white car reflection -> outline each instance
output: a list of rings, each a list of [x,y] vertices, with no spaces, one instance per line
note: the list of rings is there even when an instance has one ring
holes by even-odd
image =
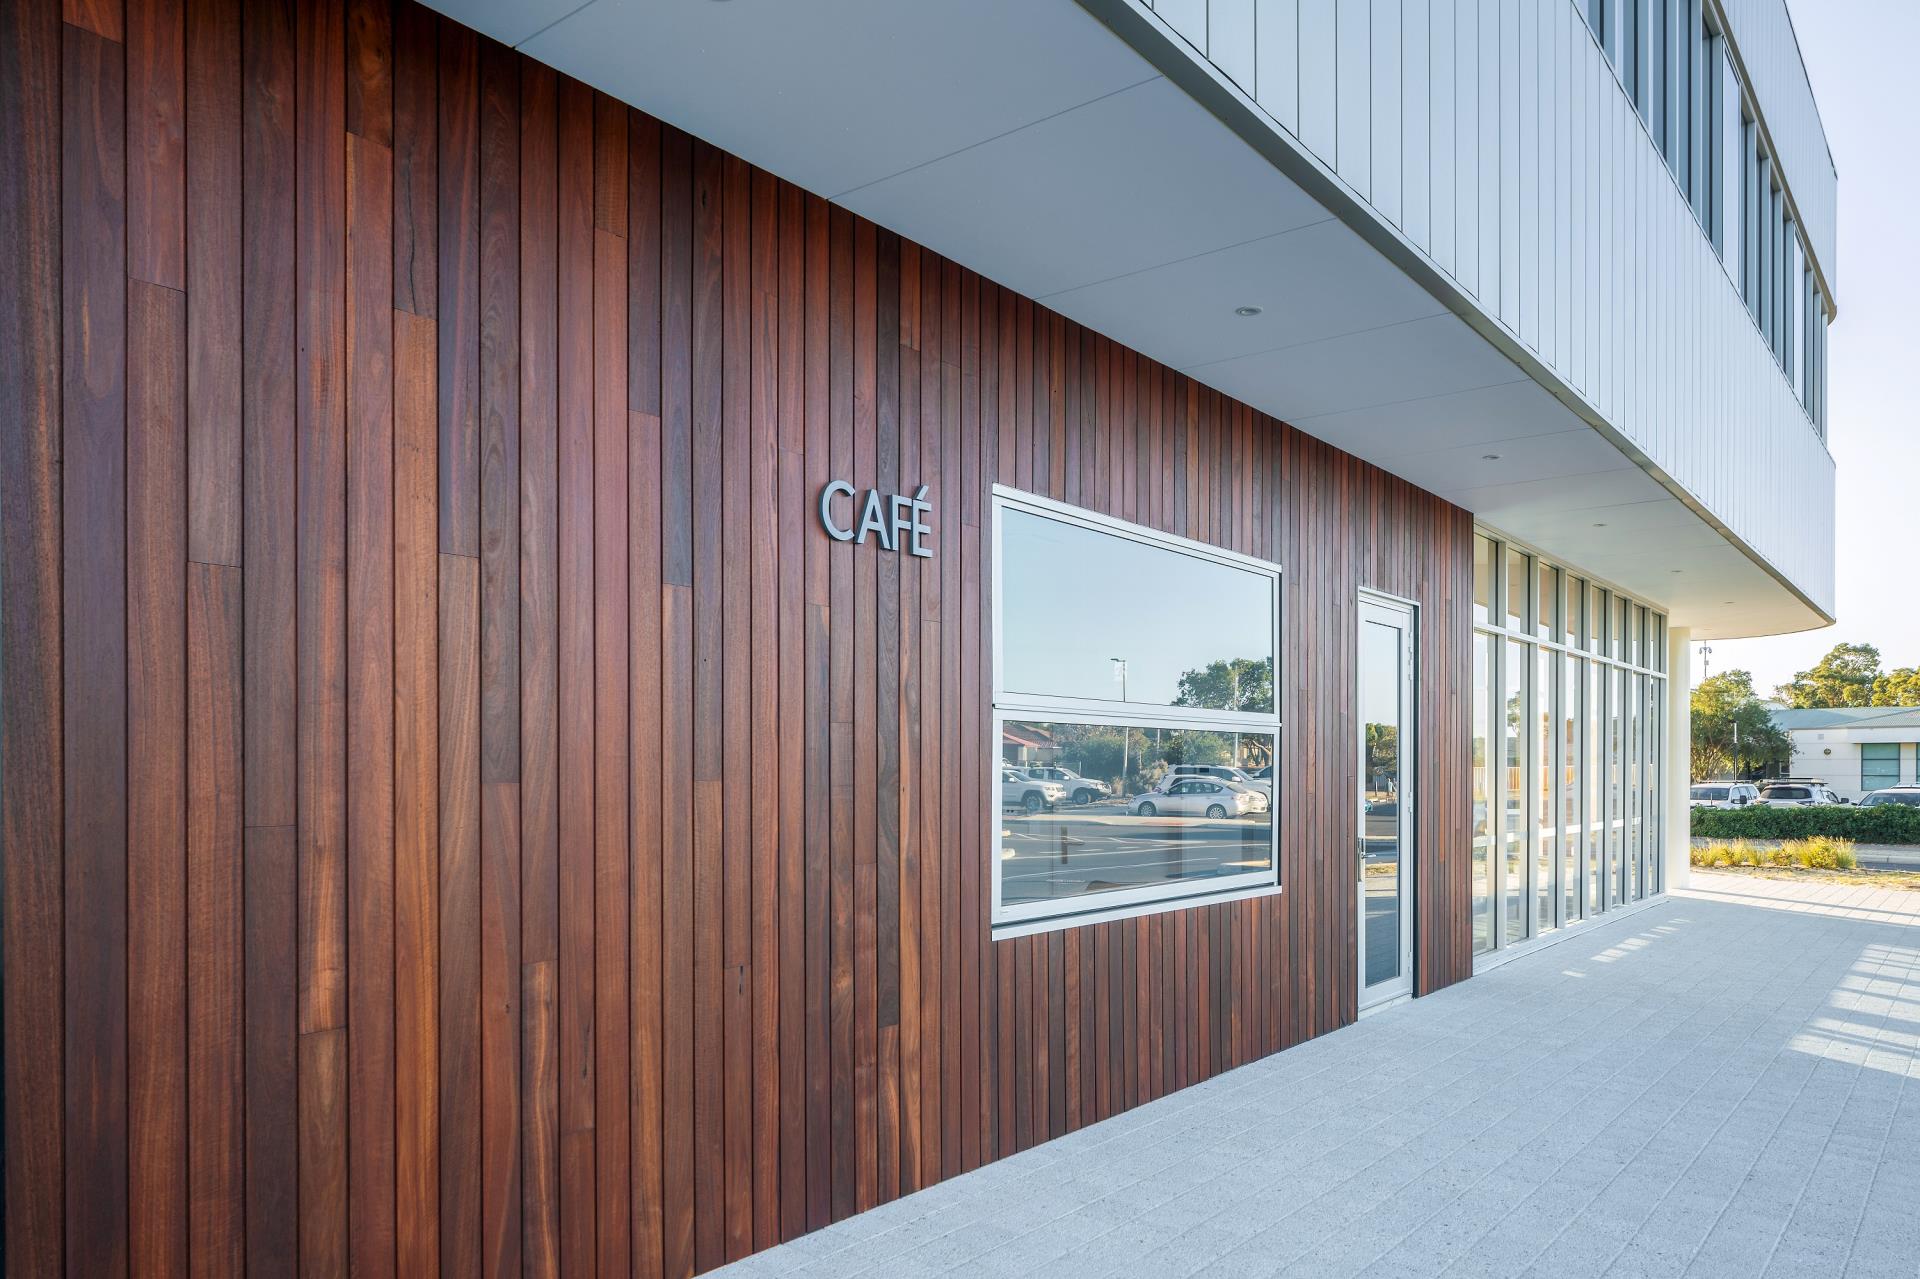
[[[1107,783],[1082,776],[1070,768],[1049,765],[1028,767],[1023,770],[1025,776],[1036,781],[1051,781],[1059,784],[1073,803],[1086,806],[1098,800],[1111,798],[1111,788]]]
[[[1176,764],[1169,767],[1155,788],[1164,792],[1182,780],[1206,778],[1247,789],[1263,795],[1271,803],[1272,787],[1271,780],[1258,778],[1242,769],[1229,765]]]
[[[1064,786],[1051,780],[1031,778],[1010,767],[1002,767],[1002,807],[1021,810],[1030,815],[1036,815],[1063,801],[1067,793]]]
[[[1265,795],[1249,787],[1209,778],[1192,778],[1176,781],[1164,791],[1151,791],[1136,797],[1129,803],[1129,811],[1136,815],[1200,816],[1216,819],[1244,816],[1266,812],[1269,804]]]

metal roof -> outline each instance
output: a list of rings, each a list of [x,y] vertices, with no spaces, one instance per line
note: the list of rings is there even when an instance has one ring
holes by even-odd
[[[1786,731],[1820,729],[1864,728],[1920,728],[1920,707],[1860,707],[1856,708],[1770,708],[1771,717],[1777,726]]]

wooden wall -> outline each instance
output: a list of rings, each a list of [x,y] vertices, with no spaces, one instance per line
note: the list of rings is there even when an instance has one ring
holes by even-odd
[[[19,1275],[205,1270],[688,1274],[761,1248],[1349,1022],[1355,1015],[1352,658],[1358,586],[1422,602],[1419,988],[1430,991],[1470,972],[1466,907],[1469,515],[1101,338],[951,263],[409,3],[327,0],[18,0],[0,11],[0,339],[3,656],[6,1263]],[[1284,563],[1283,895],[993,943],[988,934],[989,632],[984,519],[993,480]],[[934,559],[830,542],[811,515],[822,482],[932,489]]]

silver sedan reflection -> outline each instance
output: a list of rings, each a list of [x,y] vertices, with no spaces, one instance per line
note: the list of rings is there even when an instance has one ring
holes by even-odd
[[[1268,807],[1267,797],[1258,791],[1232,783],[1208,779],[1193,779],[1176,782],[1165,791],[1149,792],[1136,797],[1129,803],[1129,811],[1136,815],[1200,816],[1217,819],[1264,813]]]

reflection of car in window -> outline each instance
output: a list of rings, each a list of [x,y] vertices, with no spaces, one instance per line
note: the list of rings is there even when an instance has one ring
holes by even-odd
[[[1065,791],[1068,799],[1077,804],[1086,805],[1100,799],[1111,798],[1112,791],[1107,783],[1082,776],[1070,768],[1049,765],[1029,767],[1023,770],[1026,777],[1038,781],[1049,781],[1058,783]]]
[[[1271,781],[1259,778],[1237,767],[1225,765],[1174,764],[1170,766],[1155,789],[1165,792],[1184,779],[1198,777],[1211,778],[1248,789],[1271,801]]]
[[[1008,767],[1002,770],[1002,807],[1022,810],[1030,815],[1037,814],[1063,800],[1067,793],[1065,787],[1054,781],[1028,777],[1016,769]]]
[[[1216,820],[1267,812],[1267,796],[1252,787],[1229,781],[1199,777],[1175,780],[1167,789],[1147,792],[1135,798],[1129,805],[1129,811],[1138,816],[1202,816]]]

